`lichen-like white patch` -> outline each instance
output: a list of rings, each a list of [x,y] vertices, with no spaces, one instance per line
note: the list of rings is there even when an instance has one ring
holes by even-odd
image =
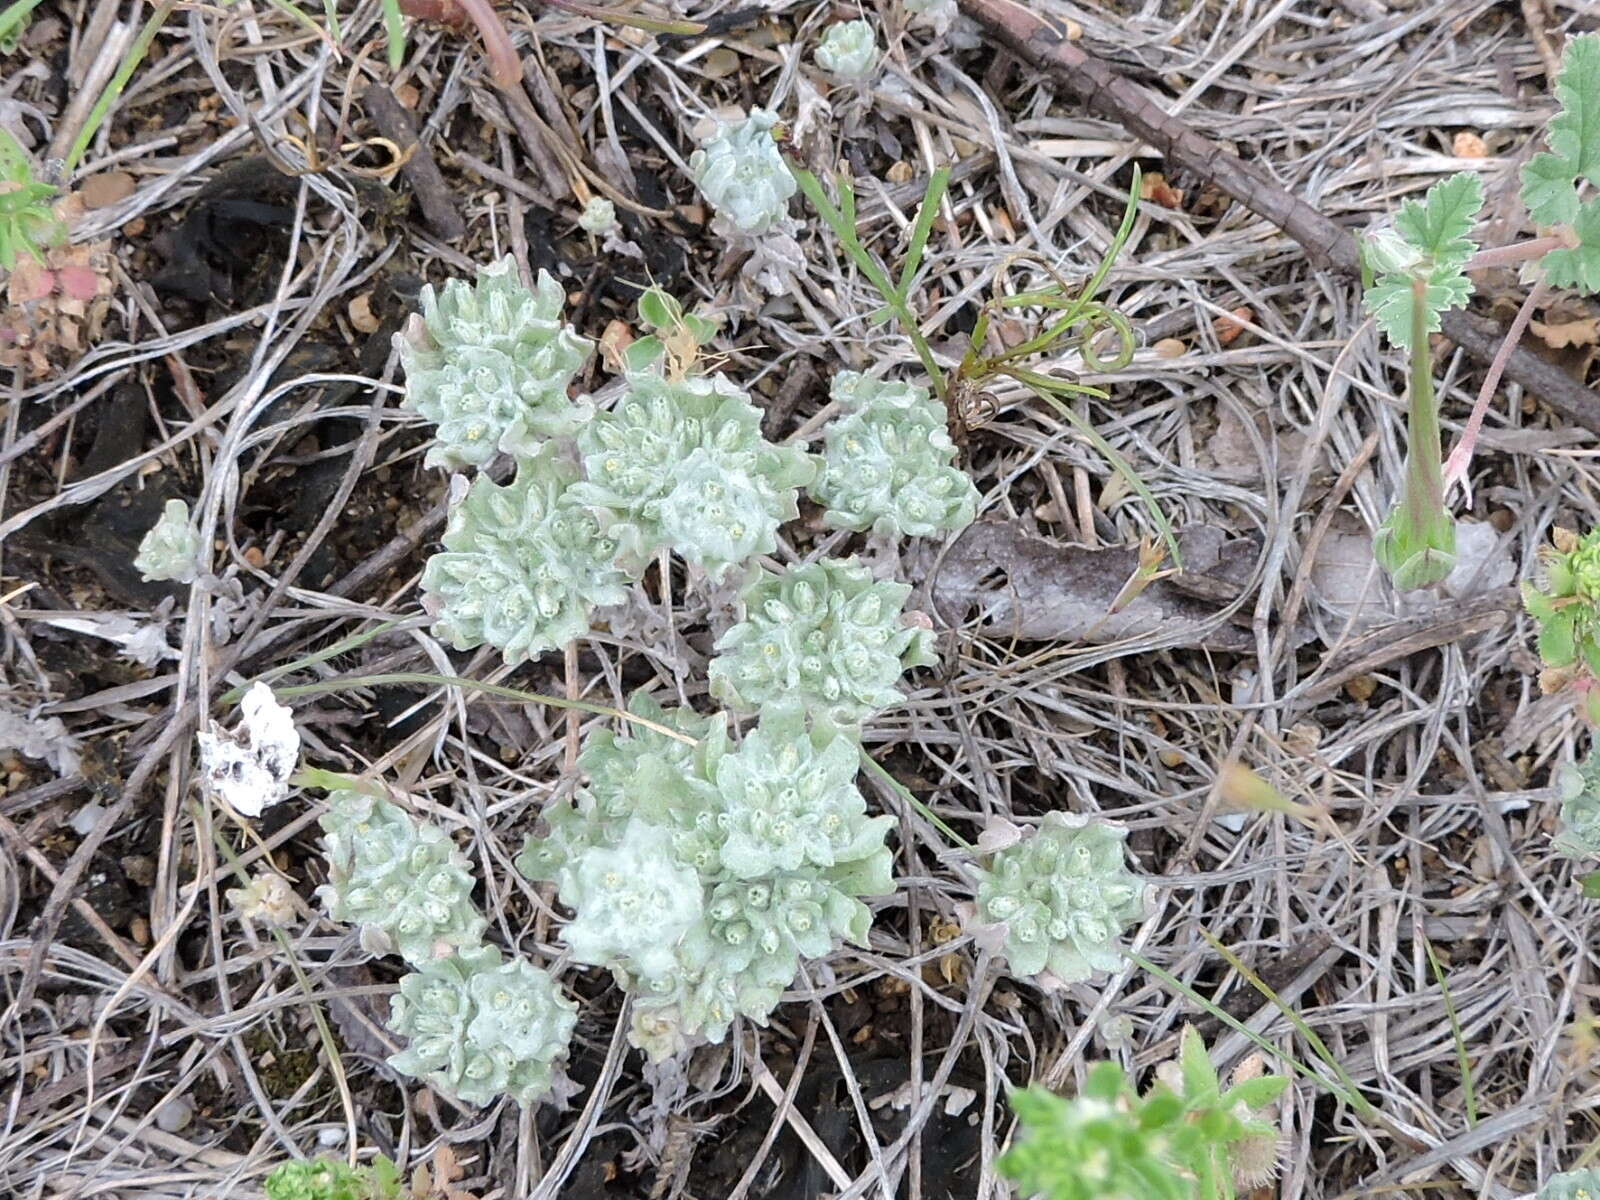
[[[298,762],[300,741],[290,709],[277,703],[269,686],[258,681],[247,690],[240,703],[241,723],[232,732],[211,721],[209,732],[197,733],[203,790],[242,816],[253,817],[287,797],[290,778]]]

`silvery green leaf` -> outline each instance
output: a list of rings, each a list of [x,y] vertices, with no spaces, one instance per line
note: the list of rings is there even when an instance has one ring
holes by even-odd
[[[182,499],[170,499],[164,505],[162,515],[141,541],[133,564],[145,581],[167,581],[191,584],[199,575],[200,542],[198,533],[191,523],[187,505]]]

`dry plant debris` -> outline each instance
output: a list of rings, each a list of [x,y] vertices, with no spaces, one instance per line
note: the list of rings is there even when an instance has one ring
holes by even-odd
[[[412,21],[398,71],[382,60],[382,6],[319,8],[188,8],[162,26],[68,181],[70,239],[6,275],[0,346],[0,1193],[34,1197],[255,1197],[286,1160],[387,1156],[420,1197],[1004,1197],[1013,1084],[1079,1095],[1095,1061],[1116,1060],[1142,1096],[1196,1024],[1222,1078],[1311,1064],[1272,1108],[1280,1173],[1253,1197],[1517,1197],[1584,1186],[1600,1108],[1600,942],[1585,861],[1561,852],[1562,768],[1586,758],[1589,729],[1568,696],[1540,692],[1537,629],[1496,565],[1533,580],[1555,531],[1600,524],[1593,298],[1551,295],[1488,415],[1459,515],[1490,544],[1443,604],[1395,596],[1375,564],[1344,561],[1387,512],[1403,475],[1405,366],[1362,311],[1353,237],[1459,170],[1481,179],[1492,245],[1520,237],[1519,168],[1541,149],[1562,44],[1598,24],[1575,0],[1030,3],[1061,39],[1054,67],[990,42],[970,17],[1019,5],[771,3],[665,7],[707,29],[666,35],[550,3],[501,10],[521,85],[457,26]],[[574,794],[577,749],[639,690],[707,712],[706,663],[737,616],[734,593],[661,561],[574,646],[510,667],[491,651],[454,651],[423,610],[419,576],[446,527],[448,482],[423,466],[430,432],[400,405],[393,343],[421,294],[509,254],[525,283],[548,271],[579,334],[617,352],[638,337],[637,296],[654,283],[720,325],[689,348],[748,391],[772,442],[820,445],[833,377],[854,370],[927,386],[917,349],[811,206],[791,198],[781,255],[727,246],[689,163],[715,129],[756,108],[776,112],[783,148],[822,177],[843,161],[856,179],[859,237],[888,266],[900,263],[928,176],[951,169],[909,303],[947,371],[988,298],[1084,283],[1115,236],[1136,163],[1147,171],[1130,237],[1098,292],[1130,321],[1137,349],[1120,371],[1065,343],[1031,367],[1094,389],[1074,409],[1135,471],[1176,530],[1183,569],[1166,557],[1148,506],[1074,422],[1012,378],[951,404],[949,428],[981,517],[959,540],[893,549],[803,506],[776,531],[771,570],[853,555],[909,585],[939,661],[904,676],[905,703],[864,725],[869,811],[893,816],[895,895],[875,900],[871,940],[808,966],[764,1027],[652,1067],[626,1047],[627,1015],[607,971],[574,963],[559,935],[568,914],[512,863],[543,811]],[[318,804],[300,791],[243,825],[202,793],[194,734],[237,721],[226,695],[268,675],[313,762],[401,787],[472,865],[489,941],[551,969],[578,1007],[568,1108],[478,1108],[401,1079],[383,1064],[403,1048],[384,1023],[401,971],[319,910]],[[1150,904],[1117,971],[1047,989],[1012,977],[968,922],[978,883],[959,841],[1056,812],[1120,821]],[[36,13],[0,61],[0,123],[41,162],[64,157],[145,18],[103,2]],[[1527,283],[1491,266],[1433,348],[1442,428],[1454,441]],[[191,585],[141,580],[130,561],[167,498],[188,500],[206,571]],[[832,24],[870,21],[877,68],[840,83],[814,57]],[[1067,50],[1131,83],[1086,107],[1058,68]],[[1044,314],[1022,307],[989,324],[985,355],[1026,343]],[[1238,762],[1287,803],[1240,810],[1220,788]],[[573,381],[609,411],[620,391],[595,359]],[[1142,125],[1105,104],[1145,98]],[[501,690],[577,701],[564,711]],[[1346,1078],[1318,1063],[1309,1028]]]

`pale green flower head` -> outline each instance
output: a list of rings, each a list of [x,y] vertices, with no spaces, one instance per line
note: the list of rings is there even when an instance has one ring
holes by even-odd
[[[756,236],[767,233],[787,216],[787,202],[799,188],[771,132],[778,123],[777,114],[756,108],[745,119],[718,126],[716,132],[690,156],[689,165],[692,176],[707,201],[740,232]]]
[[[831,24],[816,48],[815,57],[817,64],[841,82],[860,82],[873,74],[877,66],[878,54],[874,28],[868,20],[860,19]]]
[[[1145,887],[1125,866],[1125,828],[1104,820],[1090,820],[1067,812],[1046,813],[1039,827],[1016,844],[995,853],[989,869],[979,869],[978,920],[1006,926],[1005,953],[1014,975],[1027,978],[1048,970],[1067,983],[1088,980],[1095,972],[1113,970],[1122,960],[1120,937],[1125,928],[1143,916]]]
[[[329,793],[328,810],[321,818],[330,881],[318,890],[333,919],[362,926],[363,943],[374,952],[398,951],[412,965],[423,965],[480,942],[487,923],[471,902],[473,879],[467,861],[442,829],[416,820],[390,801],[364,792],[345,790]]]
[[[182,499],[171,499],[165,503],[161,516],[141,541],[133,564],[146,582],[163,581],[191,584],[198,576],[201,546],[198,533],[190,521],[187,504]]]
[[[485,475],[475,479],[463,500],[452,508],[443,541],[444,550],[430,557],[421,580],[427,604],[437,617],[435,629],[457,649],[493,644],[513,665],[587,634],[593,608],[625,600],[627,577],[615,566],[616,544],[576,495],[579,472],[551,443],[518,464],[515,481],[503,487]]]
[[[599,235],[609,232],[617,225],[616,210],[613,202],[601,196],[593,196],[586,205],[578,221],[579,226],[588,233]]]
[[[1553,1176],[1537,1194],[1536,1200],[1600,1200],[1600,1168],[1588,1168],[1581,1170],[1567,1172]]]
[[[742,593],[745,617],[718,640],[709,672],[711,694],[732,708],[748,712],[779,703],[798,703],[838,724],[852,725],[904,699],[897,685],[906,668],[936,663],[931,632],[906,625],[901,616],[910,587],[891,581],[874,581],[868,569],[856,560],[821,560],[777,575],[763,569],[754,574]]]
[[[578,962],[609,967],[637,977],[658,978],[670,975],[676,966],[678,943],[703,918],[703,887],[693,871],[675,862],[669,831],[640,820],[630,821],[614,846],[599,845],[586,850],[560,871],[556,881],[563,902],[573,908],[575,915],[561,933]]]
[[[475,285],[454,278],[438,293],[429,285],[422,290],[422,320],[396,339],[407,374],[406,406],[438,424],[435,442],[426,455],[425,464],[459,470],[485,466],[497,452],[529,456],[547,439],[573,435],[593,412],[587,400],[572,401],[566,389],[587,358],[593,345],[560,320],[565,297],[559,282],[542,270],[532,292],[521,284],[514,261],[509,256],[481,270]]]
[[[465,1102],[483,1106],[505,1094],[526,1107],[550,1094],[565,1059],[576,1019],[576,1004],[562,996],[551,974],[518,957],[506,962],[493,946],[479,946],[435,962],[403,978],[391,1003],[390,1029],[411,1040],[405,1050],[387,1060],[393,1067]]]
[[[1538,651],[1545,666],[1558,669],[1585,668],[1590,674],[1600,676],[1600,529],[1592,530],[1581,538],[1568,530],[1557,529],[1553,546],[1541,548],[1540,557],[1546,569],[1544,587],[1526,579],[1522,585],[1524,606],[1538,627]]]
[[[898,537],[931,537],[965,529],[975,517],[978,493],[970,478],[955,465],[957,450],[946,429],[946,413],[926,389],[902,382],[878,380],[849,370],[836,375],[830,393],[846,413],[828,427],[821,477],[808,489],[825,507],[824,522],[834,527]]]
[[[1562,797],[1561,828],[1553,844],[1559,853],[1577,859],[1600,857],[1600,746],[1596,746],[1582,763],[1568,764],[1561,769],[1558,781]]]
[[[716,764],[715,777],[721,803],[725,839],[719,851],[722,870],[738,879],[753,879],[789,872],[828,868],[887,851],[883,842],[892,817],[867,817],[865,800],[854,782],[860,765],[858,744],[826,724],[809,730],[804,708],[765,708],[758,727],[746,736],[736,752],[724,755]]]
[[[631,372],[628,391],[613,411],[598,414],[578,438],[589,479],[573,488],[575,498],[601,511],[608,536],[616,540],[621,564],[639,571],[663,548],[670,548],[717,580],[750,557],[775,552],[778,526],[798,515],[797,489],[815,478],[818,460],[801,449],[769,443],[761,436],[761,415],[745,393],[719,374],[670,379],[654,369]]]

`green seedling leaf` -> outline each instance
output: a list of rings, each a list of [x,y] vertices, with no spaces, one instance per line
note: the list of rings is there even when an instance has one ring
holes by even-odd
[[[1547,281],[1555,287],[1574,287],[1591,294],[1600,292],[1600,198],[1581,204],[1570,223],[1579,243],[1576,247],[1551,251],[1541,260]]]
[[[1408,420],[1408,453],[1403,500],[1380,527],[1374,542],[1374,556],[1390,575],[1396,588],[1403,591],[1425,588],[1444,581],[1456,562],[1456,525],[1444,503],[1441,439],[1433,384],[1431,358],[1424,329],[1430,313],[1421,298],[1426,286],[1421,276],[1412,277],[1414,300],[1410,310],[1412,374]]]
[[[1542,152],[1533,157],[1522,169],[1522,199],[1536,225],[1546,227],[1568,225],[1577,217],[1579,197],[1575,184],[1575,171],[1568,161],[1554,154]]]
[[[1549,123],[1547,137],[1552,150],[1569,165],[1574,174],[1600,186],[1600,34],[1587,34],[1569,39],[1554,89],[1562,109]]]
[[[1595,871],[1580,877],[1581,888],[1583,897],[1587,899],[1600,899],[1600,871]]]
[[[1363,266],[1378,277],[1366,291],[1365,302],[1391,343],[1414,350],[1418,328],[1424,336],[1439,330],[1441,312],[1464,305],[1472,294],[1472,284],[1461,270],[1476,248],[1469,234],[1483,202],[1482,184],[1475,175],[1460,173],[1432,186],[1421,201],[1406,200],[1396,217],[1394,230],[1374,233],[1363,241]],[[1420,304],[1424,318],[1420,327],[1413,318],[1413,310]]]

